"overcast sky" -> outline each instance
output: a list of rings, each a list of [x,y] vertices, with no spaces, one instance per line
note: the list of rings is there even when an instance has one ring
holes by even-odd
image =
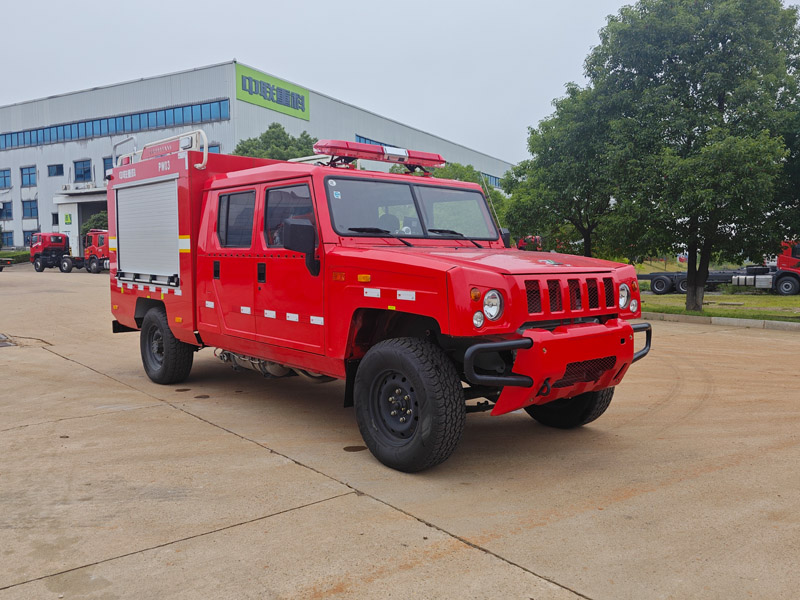
[[[0,66],[0,105],[192,68],[234,59],[299,85],[514,163],[527,158],[527,128],[553,112],[552,100],[563,95],[566,82],[584,83],[583,62],[608,17],[631,0],[440,0],[391,2],[384,0],[262,0],[258,2],[218,1],[139,0],[131,2],[38,0],[4,2],[4,41]]]

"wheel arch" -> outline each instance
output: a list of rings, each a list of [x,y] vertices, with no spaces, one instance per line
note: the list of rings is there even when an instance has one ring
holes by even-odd
[[[166,311],[166,307],[163,301],[149,298],[137,298],[134,315],[134,318],[138,327],[142,328],[142,323],[147,312],[151,309],[161,307]]]

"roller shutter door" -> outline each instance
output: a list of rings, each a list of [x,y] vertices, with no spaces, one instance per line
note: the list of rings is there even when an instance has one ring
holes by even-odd
[[[162,277],[178,276],[179,271],[178,203],[177,198],[177,178],[172,180],[149,183],[118,189],[116,193],[117,213],[117,250],[118,270],[125,273],[126,278],[135,276],[138,280],[147,276]]]

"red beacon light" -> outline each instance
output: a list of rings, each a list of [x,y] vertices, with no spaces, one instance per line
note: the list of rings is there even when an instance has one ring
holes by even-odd
[[[335,159],[350,159],[343,162],[350,162],[355,159],[359,159],[404,164],[410,167],[443,167],[446,163],[442,156],[438,154],[379,145],[337,140],[319,140],[313,147],[315,154],[324,154],[332,156],[332,164],[335,164]]]

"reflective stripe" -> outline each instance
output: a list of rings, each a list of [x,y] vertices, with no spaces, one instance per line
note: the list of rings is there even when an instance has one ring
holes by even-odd
[[[242,306],[240,309],[242,314],[251,314],[251,309],[250,307]]]
[[[287,321],[293,321],[295,322],[299,321],[299,316],[298,314],[290,313],[286,313],[286,317]]]
[[[397,290],[397,300],[404,300],[415,301],[415,291],[407,291]]]
[[[109,237],[109,249],[112,250],[116,251],[117,249],[117,238],[115,237]]]
[[[275,319],[276,317],[276,311],[270,310],[264,310],[264,317],[267,318]]]
[[[380,298],[381,294],[381,290],[377,288],[364,288],[364,295],[365,297],[369,297]]]
[[[215,306],[214,302],[212,301],[205,301],[205,306],[208,308],[213,309]]]
[[[315,316],[311,316],[310,319],[311,324],[319,325],[323,325],[324,323],[324,318],[322,317]]]

